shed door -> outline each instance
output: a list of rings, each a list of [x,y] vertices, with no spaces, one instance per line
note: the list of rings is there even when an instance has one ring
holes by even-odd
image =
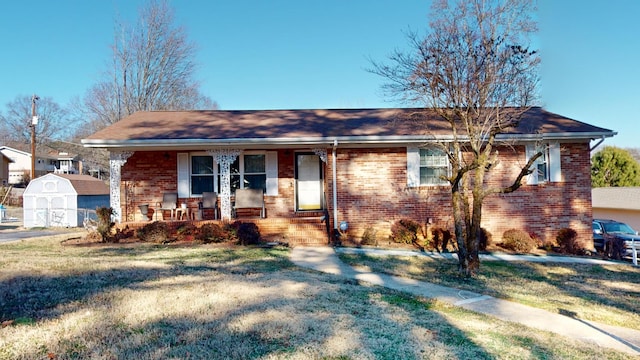
[[[318,155],[310,153],[296,153],[296,160],[295,172],[296,182],[296,210],[321,210],[323,207],[323,190],[322,163]]]

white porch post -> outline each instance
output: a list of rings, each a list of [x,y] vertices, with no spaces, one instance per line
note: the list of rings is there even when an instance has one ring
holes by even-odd
[[[113,210],[113,220],[116,222],[121,222],[121,202],[120,198],[121,190],[120,186],[121,182],[121,168],[126,162],[129,157],[133,155],[134,152],[110,152],[110,206]]]
[[[231,194],[230,185],[230,166],[240,154],[242,150],[234,149],[220,149],[216,150],[209,150],[207,151],[215,160],[220,166],[221,190],[220,199],[221,197],[221,219],[223,220],[226,218],[231,220],[231,203],[230,198]]]

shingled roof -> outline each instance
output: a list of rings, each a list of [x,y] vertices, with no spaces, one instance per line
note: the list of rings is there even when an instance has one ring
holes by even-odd
[[[93,177],[88,175],[68,174],[54,174],[57,176],[69,180],[78,195],[108,195],[110,192],[109,186],[102,180]]]
[[[446,139],[451,133],[448,123],[431,111],[423,109],[384,109],[295,110],[221,111],[223,110],[137,112],[106,128],[95,133],[82,141],[86,147],[118,148],[204,146],[307,145],[330,143],[336,140],[343,144],[403,143],[428,139]],[[517,128],[511,129],[500,137],[524,140],[545,138],[550,139],[580,139],[585,140],[614,136],[615,132],[578,121],[535,107],[528,110]],[[406,119],[414,119],[427,117],[429,122],[429,134],[417,134],[415,125]]]

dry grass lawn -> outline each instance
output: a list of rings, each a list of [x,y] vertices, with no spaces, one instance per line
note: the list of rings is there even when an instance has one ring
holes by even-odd
[[[575,341],[401,293],[295,267],[289,260],[287,248],[264,249],[197,245],[193,246],[137,244],[88,246],[63,246],[55,238],[0,244],[0,345],[0,359],[360,359],[515,359],[626,358],[624,354]]]
[[[363,255],[340,255],[341,259],[355,267],[364,267],[369,270],[417,279],[481,293],[558,313],[571,313],[581,319],[640,330],[640,314],[638,310],[640,294],[640,268],[634,267],[629,263],[613,263],[606,265],[492,261],[482,261],[479,277],[469,279],[458,277],[458,260],[448,260],[425,257],[371,256]]]

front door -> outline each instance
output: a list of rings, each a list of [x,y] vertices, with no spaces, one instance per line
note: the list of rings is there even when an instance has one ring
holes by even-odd
[[[319,210],[323,209],[323,188],[322,163],[320,157],[312,153],[296,153],[295,173],[296,181],[296,210]]]

